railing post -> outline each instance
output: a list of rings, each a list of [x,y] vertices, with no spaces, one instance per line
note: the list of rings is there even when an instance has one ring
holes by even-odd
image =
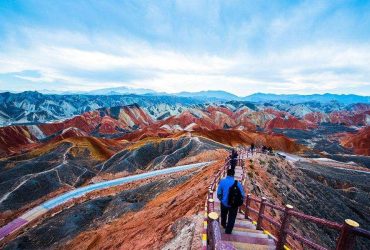
[[[293,207],[293,206],[289,205],[289,204],[285,206],[285,210],[283,216],[280,230],[279,234],[278,241],[276,248],[278,250],[283,250],[286,242],[286,239],[287,235],[286,230],[288,229],[290,221],[290,210],[294,208]]]
[[[216,242],[214,228],[215,230],[214,223],[219,223],[217,222],[219,217],[217,213],[215,212],[209,212],[208,215],[208,234],[209,246],[210,248],[208,249],[215,249]]]
[[[262,200],[260,206],[258,217],[256,229],[259,230],[263,229],[262,228],[263,217],[265,208],[266,198],[264,197],[262,197]]]
[[[360,226],[358,222],[348,219],[346,219],[342,227],[342,229],[339,237],[337,243],[336,250],[349,250],[353,249],[355,241],[355,236],[352,232],[352,229]]]
[[[208,213],[214,212],[214,199],[210,198],[209,200],[208,198]]]
[[[208,199],[214,198],[213,197],[213,190],[211,189],[209,189],[208,195]]]
[[[249,217],[249,208],[251,201],[251,194],[248,194],[246,198],[246,202],[245,205],[246,203],[245,215],[245,219],[248,219]]]

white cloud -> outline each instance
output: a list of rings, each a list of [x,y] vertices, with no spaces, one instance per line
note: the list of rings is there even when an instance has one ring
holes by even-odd
[[[262,56],[248,53],[222,54],[201,54],[193,52],[180,51],[119,37],[96,37],[89,38],[77,33],[62,33],[54,32],[53,36],[40,30],[31,32],[29,47],[22,48],[14,44],[6,44],[7,49],[0,51],[0,73],[13,73],[17,77],[34,83],[37,90],[37,82],[59,82],[61,89],[67,87],[72,90],[119,86],[126,85],[170,92],[187,91],[195,91],[211,89],[221,89],[233,92],[238,95],[243,95],[259,92],[289,93],[296,92],[303,94],[312,93],[334,92],[341,89],[344,83],[348,88],[348,92],[352,92],[351,88],[358,89],[364,86],[360,94],[370,94],[369,80],[370,74],[370,45],[350,46],[343,44],[318,43],[282,51],[267,52]],[[83,72],[96,72],[109,74],[113,71],[118,72],[125,72],[129,71],[142,72],[143,76],[139,78],[122,81],[95,79],[88,74],[84,75]],[[41,73],[38,77],[23,76],[18,73],[26,70],[32,70]],[[40,36],[45,38],[41,41],[36,38]],[[354,72],[346,71],[346,69],[354,69]],[[75,38],[75,43],[71,42]]]

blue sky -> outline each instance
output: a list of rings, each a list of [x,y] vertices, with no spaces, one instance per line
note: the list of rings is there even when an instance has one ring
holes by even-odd
[[[0,90],[10,90],[14,91],[35,90],[84,91],[101,88],[125,86],[135,88],[147,88],[171,93],[180,91],[225,90],[238,95],[245,95],[257,92],[310,94],[315,93],[336,93],[370,95],[370,1],[194,1],[190,0],[178,1],[31,1],[1,0],[0,5]]]

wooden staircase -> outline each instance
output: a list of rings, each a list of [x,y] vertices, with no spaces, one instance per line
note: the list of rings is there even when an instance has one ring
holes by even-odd
[[[357,238],[370,239],[370,231],[360,228],[358,222],[346,218],[342,224],[336,222],[302,213],[296,210],[289,204],[281,206],[268,202],[265,197],[258,198],[249,193],[246,195],[245,204],[240,208],[232,234],[225,234],[223,229],[219,222],[220,218],[220,202],[217,197],[217,187],[220,181],[225,175],[230,166],[230,157],[228,157],[223,165],[215,175],[208,189],[205,205],[205,213],[202,234],[202,250],[223,250],[246,249],[268,249],[289,250],[288,235],[295,242],[311,249],[327,249],[312,240],[293,231],[289,228],[292,218],[297,218],[327,228],[338,231],[339,235],[336,241],[336,250],[350,250],[354,249]],[[253,154],[246,148],[239,150],[238,165],[235,170],[235,179],[242,183],[242,187],[246,178],[246,170],[243,166],[247,167],[248,161]],[[271,235],[268,231],[256,229],[263,229],[263,222],[268,222],[277,229],[276,236]],[[269,208],[273,211],[277,211],[281,213],[281,221],[275,218],[265,214],[265,208]],[[257,218],[257,222],[251,220],[250,213],[253,213]],[[253,207],[249,204],[254,203]]]
[[[254,250],[271,250],[276,248],[274,240],[270,236],[266,234],[262,231],[256,229],[255,223],[245,218],[244,213],[243,215],[240,211],[237,216],[235,224],[233,229],[232,234],[225,234],[224,230],[225,229],[221,228],[221,239],[232,244],[235,249]],[[214,206],[214,211],[221,215],[220,206],[220,201],[217,197],[217,192],[213,192]],[[241,182],[243,173],[242,167],[238,166],[235,169],[235,179]]]

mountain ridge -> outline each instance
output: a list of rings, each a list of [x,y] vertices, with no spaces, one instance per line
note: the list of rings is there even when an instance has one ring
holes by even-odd
[[[245,96],[238,96],[232,93],[222,90],[208,90],[191,92],[185,91],[174,93],[158,92],[150,89],[121,87],[114,88],[106,88],[89,91],[52,91],[48,90],[16,92],[4,91],[0,91],[0,94],[10,93],[14,94],[29,93],[36,92],[45,95],[94,95],[101,96],[128,95],[151,96],[173,96],[191,98],[215,101],[219,100],[230,101],[234,100],[241,101],[265,102],[272,101],[288,101],[294,103],[316,101],[325,103],[335,101],[346,104],[359,103],[370,103],[370,96],[354,94],[334,94],[330,93],[318,94],[282,94],[262,93],[258,92]]]

